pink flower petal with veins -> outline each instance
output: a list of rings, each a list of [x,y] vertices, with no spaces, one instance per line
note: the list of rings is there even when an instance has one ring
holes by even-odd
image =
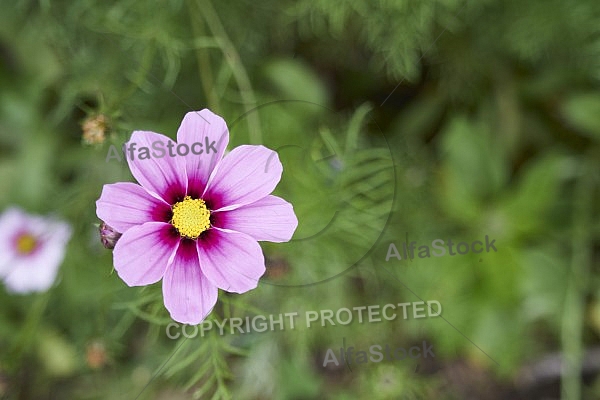
[[[240,206],[250,204],[265,197],[271,193],[281,179],[283,168],[277,153],[263,146],[243,145],[232,150],[217,166],[211,177],[203,197],[211,202],[214,210],[238,208]]]
[[[186,143],[190,149],[190,153],[185,158],[185,165],[187,173],[188,182],[188,195],[192,195],[201,196],[205,189],[210,175],[223,156],[229,140],[229,132],[225,122],[222,118],[206,109],[200,111],[186,113],[177,133],[177,137],[178,143]],[[201,146],[196,145],[194,152],[203,152],[198,155],[192,153],[191,148],[198,142]],[[213,153],[212,143],[218,152]]]
[[[143,286],[158,282],[163,276],[167,268],[172,261],[179,244],[179,238],[172,233],[172,228],[170,224],[158,222],[150,222],[133,227],[126,231],[116,244],[113,254],[115,269],[122,280],[129,286]]]
[[[170,205],[161,199],[158,199],[149,194],[144,188],[136,184],[127,182],[127,183],[108,184],[104,186],[100,199],[96,201],[97,209],[97,216],[113,228],[122,233],[134,226],[142,224],[149,221],[159,221],[169,217],[170,210]]]
[[[180,156],[171,157],[168,153],[167,145],[174,142],[166,136],[152,132],[142,131],[134,131],[127,145],[128,149],[133,147],[133,151],[126,151],[129,166],[132,173],[141,186],[150,192],[168,203],[172,203],[175,199],[186,193],[187,189],[187,178],[184,158]],[[163,143],[163,149],[166,154],[162,157],[152,157],[149,159],[141,159],[137,153],[140,148],[145,147],[152,151],[153,143],[159,143]],[[132,152],[133,158],[130,157]]]
[[[270,195],[262,199],[231,211],[214,212],[214,226],[244,233],[258,241],[285,242],[289,241],[298,225],[298,221],[291,204],[276,196]]]
[[[217,302],[218,289],[203,275],[199,263],[198,255],[194,243],[184,241],[178,250],[173,263],[167,269],[163,282],[163,295],[165,305],[173,319],[179,322],[192,325],[199,324],[210,312]]]
[[[227,291],[237,293],[243,293],[257,287],[260,277],[265,273],[265,265],[263,253],[257,241],[242,233],[212,228],[203,240],[198,242],[198,251],[202,272],[216,287]]]

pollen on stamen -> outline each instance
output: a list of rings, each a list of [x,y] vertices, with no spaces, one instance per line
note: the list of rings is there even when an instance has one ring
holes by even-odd
[[[209,229],[210,227],[210,212],[206,206],[205,202],[201,199],[193,199],[189,196],[186,196],[182,201],[178,202],[172,206],[172,218],[170,222],[177,230],[182,237],[193,239],[197,239],[201,233]]]

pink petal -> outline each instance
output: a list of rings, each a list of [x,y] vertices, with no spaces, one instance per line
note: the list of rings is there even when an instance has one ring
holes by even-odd
[[[246,234],[212,227],[198,243],[198,253],[203,274],[217,287],[230,292],[243,293],[257,287],[260,277],[265,273],[265,264],[262,250],[257,241]]]
[[[17,293],[43,292],[49,289],[55,281],[60,265],[63,261],[66,253],[66,247],[72,233],[71,227],[67,224],[56,220],[27,215],[24,220],[30,223],[37,220],[36,228],[40,230],[36,236],[41,238],[40,248],[28,255],[18,255],[12,251],[12,259],[4,272],[0,271],[0,275],[9,291]]]
[[[170,217],[170,207],[167,203],[152,196],[142,187],[136,184],[127,182],[128,183],[105,184],[100,198],[96,203],[96,213],[99,218],[118,231],[122,233],[131,227],[152,221],[159,222],[167,222]]]
[[[64,257],[64,249],[53,249],[53,252],[45,252],[53,258],[43,259],[35,258],[37,259],[15,258],[11,264],[11,270],[3,277],[7,290],[10,292],[23,294],[35,292],[45,292],[52,286],[55,281],[60,264]]]
[[[199,263],[198,254],[194,241],[183,240],[176,254],[173,262],[166,271],[163,282],[163,294],[165,306],[169,311],[172,318],[181,323],[193,325],[199,324],[210,312],[216,303],[218,294],[218,290],[202,273]]]
[[[21,209],[14,207],[8,207],[0,216],[0,279],[4,272],[10,268],[10,262],[12,259],[15,252],[13,241],[13,236],[19,231],[29,227],[29,221],[26,214]]]
[[[243,145],[234,149],[218,164],[209,181],[208,187],[203,197],[214,211],[222,208],[231,209],[254,202],[265,197],[271,193],[280,180],[283,169],[277,153],[263,146]]]
[[[244,233],[259,241],[286,242],[290,240],[298,224],[298,221],[291,204],[276,196],[270,195],[262,199],[231,211],[217,212],[213,213],[214,225],[218,227],[232,230]]]
[[[152,132],[142,131],[134,131],[131,138],[127,144],[128,149],[135,145],[133,152],[133,159],[131,159],[131,150],[126,152],[127,157],[130,169],[134,177],[144,188],[160,197],[168,203],[173,204],[181,198],[185,196],[187,189],[187,180],[184,157],[180,156],[176,153],[176,144],[166,136]],[[148,148],[150,153],[150,159],[140,159],[141,152],[138,150],[144,147]],[[168,143],[173,143],[173,148],[170,152],[176,156],[171,157],[167,147]],[[165,150],[163,154],[161,150]]]
[[[184,117],[177,133],[177,137],[178,143],[184,143],[188,145],[190,151],[185,158],[186,169],[188,178],[188,195],[197,198],[201,196],[204,191],[210,175],[219,161],[220,161],[229,142],[229,134],[227,126],[224,120],[219,116],[206,109],[200,111],[188,112]],[[191,150],[193,145],[194,151],[201,154],[193,154]],[[196,142],[203,146],[195,145]],[[214,141],[214,147],[210,146]],[[213,151],[216,147],[216,153]]]
[[[179,245],[179,235],[173,232],[173,228],[170,224],[159,222],[150,222],[132,227],[126,231],[116,244],[113,253],[114,267],[121,279],[129,286],[142,286],[154,283],[161,279],[172,260]]]

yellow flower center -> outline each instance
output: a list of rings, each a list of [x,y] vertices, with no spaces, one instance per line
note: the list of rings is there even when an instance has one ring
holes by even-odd
[[[30,234],[22,234],[17,238],[16,243],[17,251],[22,254],[25,255],[32,253],[37,246],[37,241],[36,237]]]
[[[170,222],[177,230],[182,237],[193,239],[197,239],[203,231],[204,232],[210,228],[210,212],[206,206],[205,202],[201,199],[193,199],[189,196],[186,196],[183,201],[175,203],[172,208],[173,215]]]

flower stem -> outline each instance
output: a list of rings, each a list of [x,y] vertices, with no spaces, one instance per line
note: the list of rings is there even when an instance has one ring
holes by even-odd
[[[199,75],[209,108],[219,115],[220,113],[219,101],[212,86],[213,82],[213,77],[208,50],[207,48],[198,48],[195,52],[199,71]],[[190,14],[191,24],[195,37],[204,37],[204,27],[202,18],[198,16],[192,4],[188,3]]]
[[[20,334],[12,347],[10,359],[16,360],[16,364],[18,364],[20,359],[23,357],[24,353],[32,349],[32,344],[35,338],[40,325],[41,319],[49,300],[49,292],[39,295],[35,298],[23,324]]]
[[[250,142],[254,144],[258,144],[262,143],[262,138],[260,122],[257,112],[251,112],[257,104],[249,77],[241,62],[241,59],[235,47],[229,38],[210,0],[198,0],[197,6],[201,10],[201,14],[213,35],[218,42],[225,59],[229,65],[239,88],[245,110],[248,120]]]
[[[591,262],[591,224],[593,211],[594,177],[596,154],[592,153],[584,160],[574,193],[574,204],[571,265],[571,275],[568,281],[562,318],[561,338],[563,357],[561,365],[561,399],[581,399],[581,379],[583,352],[582,334],[584,320],[585,296],[588,291],[589,273],[589,266]]]

